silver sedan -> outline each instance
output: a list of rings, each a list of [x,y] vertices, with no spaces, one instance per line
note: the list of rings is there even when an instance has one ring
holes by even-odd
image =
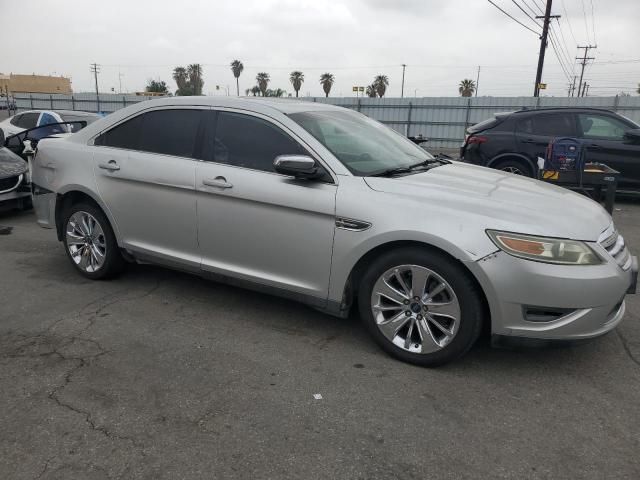
[[[72,264],[87,278],[102,279],[118,274],[127,262],[152,262],[192,272],[232,284],[301,301],[341,318],[356,309],[374,340],[389,353],[407,362],[433,366],[455,359],[469,350],[485,326],[494,339],[579,340],[599,336],[615,328],[625,315],[625,294],[634,292],[638,264],[602,207],[583,196],[541,182],[466,164],[437,159],[392,130],[356,112],[328,105],[284,100],[187,97],[149,101],[125,108],[70,136],[41,140],[33,164],[34,199],[39,225],[55,229]]]

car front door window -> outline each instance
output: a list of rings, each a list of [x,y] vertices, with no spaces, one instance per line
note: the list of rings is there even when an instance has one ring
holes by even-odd
[[[213,158],[214,162],[240,167],[269,172],[274,172],[273,161],[278,155],[295,154],[307,154],[306,150],[298,143],[276,126],[265,120],[248,115],[229,112],[220,112],[217,119],[216,132],[213,149]]]
[[[620,121],[610,117],[601,115],[585,114],[578,114],[579,122],[583,137],[593,139],[623,140],[624,136],[624,132],[630,128]]]

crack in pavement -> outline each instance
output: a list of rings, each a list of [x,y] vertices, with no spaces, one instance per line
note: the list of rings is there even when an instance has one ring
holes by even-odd
[[[154,285],[140,294],[118,299],[118,296],[129,289],[123,289],[102,296],[86,304],[76,313],[70,316],[65,316],[55,321],[42,332],[31,335],[20,334],[14,335],[13,348],[0,356],[5,364],[16,358],[37,358],[54,356],[65,362],[72,362],[72,366],[64,374],[62,383],[56,386],[48,393],[47,398],[56,403],[60,407],[83,416],[84,420],[91,430],[98,432],[108,438],[129,442],[134,447],[139,449],[142,457],[146,456],[144,445],[133,437],[118,434],[104,425],[99,425],[90,411],[75,405],[61,398],[61,392],[73,381],[74,375],[83,368],[99,358],[113,352],[104,348],[97,340],[85,337],[86,332],[93,327],[102,312],[112,305],[142,299],[151,295],[160,287],[160,281],[156,280]],[[65,321],[79,320],[87,322],[81,329],[72,328],[73,332],[66,335],[56,335],[54,328]],[[96,353],[71,355],[63,353],[65,349],[73,346],[77,342],[85,342],[95,347]],[[47,471],[51,462],[56,456],[52,456],[46,461],[41,472],[36,478],[41,478]],[[46,351],[32,351],[42,347],[46,346]]]

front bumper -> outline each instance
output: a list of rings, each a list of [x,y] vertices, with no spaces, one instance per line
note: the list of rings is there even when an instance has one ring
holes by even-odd
[[[468,265],[485,290],[491,313],[491,330],[493,335],[552,340],[581,340],[600,336],[615,328],[623,319],[625,312],[624,296],[628,293],[634,293],[637,276],[637,260],[634,256],[631,269],[624,270],[612,259],[606,263],[593,266],[574,266],[556,265],[519,259],[500,251]],[[530,313],[554,312],[554,315],[538,315]]]

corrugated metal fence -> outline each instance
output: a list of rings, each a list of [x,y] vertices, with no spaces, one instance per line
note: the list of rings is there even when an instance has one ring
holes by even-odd
[[[429,139],[428,147],[455,148],[461,144],[466,127],[472,125],[490,117],[497,112],[510,111],[526,108],[573,106],[578,107],[596,107],[610,109],[640,123],[640,97],[616,96],[614,97],[592,97],[574,98],[552,97],[473,97],[469,98],[455,97],[395,98],[316,97],[306,98],[302,100],[326,103],[351,108],[386,124],[403,134],[412,136],[423,135]],[[101,94],[97,99],[95,94],[85,93],[71,95],[49,94],[16,94],[15,99],[18,110],[33,109],[62,109],[111,112],[131,104],[150,99],[151,97],[131,95]]]

